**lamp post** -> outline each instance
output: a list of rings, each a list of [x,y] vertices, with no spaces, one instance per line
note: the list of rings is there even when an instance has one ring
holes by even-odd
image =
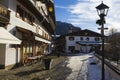
[[[102,3],[96,7],[98,15],[100,18],[100,19],[96,21],[96,25],[97,24],[101,25],[101,32],[102,46],[102,62],[101,75],[101,80],[105,80],[105,76],[104,63],[104,31],[105,27],[104,29],[105,20],[105,16],[107,16],[108,11],[109,7],[107,5],[103,4],[103,0]]]

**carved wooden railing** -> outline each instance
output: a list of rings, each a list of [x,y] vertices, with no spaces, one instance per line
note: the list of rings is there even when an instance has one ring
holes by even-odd
[[[0,21],[4,23],[8,23],[10,19],[10,12],[7,8],[0,4]]]

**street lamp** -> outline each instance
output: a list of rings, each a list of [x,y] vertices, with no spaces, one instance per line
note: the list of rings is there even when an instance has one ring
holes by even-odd
[[[97,24],[101,25],[101,32],[102,46],[102,67],[101,76],[101,80],[105,80],[105,76],[104,63],[104,31],[105,27],[104,29],[105,19],[105,15],[106,17],[109,9],[109,7],[107,5],[103,4],[103,0],[102,3],[96,7],[98,15],[100,18],[100,19],[96,21],[96,25]]]

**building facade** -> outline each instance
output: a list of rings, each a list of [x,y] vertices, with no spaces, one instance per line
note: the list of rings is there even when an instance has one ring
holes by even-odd
[[[94,32],[90,30],[89,30],[85,29],[87,30],[82,30],[78,32],[68,34],[65,38],[66,40],[66,46],[65,51],[69,53],[72,53],[70,52],[74,53],[78,52],[85,53],[89,53],[89,52],[94,50],[95,48],[100,46],[101,44],[101,34]]]
[[[16,43],[14,39],[13,42],[8,42],[11,41],[11,40],[4,42],[5,39],[4,38],[2,43],[1,41],[0,44],[0,52],[1,56],[0,61],[0,68],[5,68],[10,67],[18,63],[25,64],[25,61],[27,57],[32,57],[37,56],[43,54],[45,54],[45,52],[50,52],[50,47],[49,49],[51,42],[51,38],[54,33],[55,25],[55,19],[54,2],[51,0],[1,0],[0,3],[0,27],[9,33],[12,37],[16,38],[17,42]],[[4,34],[3,36],[5,36],[8,34]],[[2,37],[2,35],[1,36],[0,34],[0,38]],[[0,42],[1,40],[3,39],[0,39]]]

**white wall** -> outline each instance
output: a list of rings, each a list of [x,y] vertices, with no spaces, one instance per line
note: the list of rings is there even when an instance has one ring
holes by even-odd
[[[87,41],[86,38],[88,37],[89,39],[88,43],[89,41],[92,42],[96,42],[95,39],[95,37],[91,37],[87,36],[74,36],[74,40],[72,41],[69,40],[69,36],[66,36],[66,52],[71,52],[68,50],[68,46],[75,46],[75,50],[80,50],[80,44],[79,46],[77,45],[76,44],[77,41],[82,41],[79,39],[81,38],[79,37],[83,37],[83,38],[82,42],[83,41]],[[84,51],[82,52],[89,52],[91,47],[92,46],[81,46],[81,49]],[[99,36],[100,40],[100,41],[97,42],[101,42],[101,38]],[[86,50],[87,50],[88,51],[86,51]]]
[[[39,33],[41,34],[41,30],[45,32],[46,33],[48,32],[43,28],[41,24],[40,25],[41,21],[40,23],[35,16],[23,6],[19,3],[17,2],[15,1],[17,0],[9,0],[9,10],[11,11],[10,18],[10,23],[7,28],[8,32],[9,31],[13,29],[13,31],[15,27],[18,26],[31,31],[35,33],[36,33],[36,29],[39,29],[35,27],[40,27]],[[35,25],[34,26],[29,24],[21,19],[16,17],[16,6],[17,4],[21,5],[24,9],[25,10],[27,11],[34,16],[35,20]]]
[[[16,17],[16,5],[19,4],[21,4],[16,1],[18,0],[9,0],[8,4],[9,4],[8,8],[11,12],[10,13],[10,24],[8,24],[7,29],[10,33],[14,33],[12,32],[16,30],[16,26],[18,26],[31,31],[35,33],[36,33],[36,29],[38,29],[35,27],[39,25],[40,29],[39,31],[40,35],[42,35],[42,31],[45,31],[43,32],[48,33],[40,24],[40,23],[36,18],[35,20],[35,24],[37,25],[33,26],[31,25],[26,22],[25,22],[22,20]],[[10,44],[7,44],[5,56],[5,64],[6,66],[14,64],[20,62],[21,57],[20,52],[20,48],[17,50],[16,48],[12,48]],[[18,38],[20,35],[17,34]],[[35,17],[32,13],[31,14]],[[25,9],[27,10],[26,7]]]
[[[75,50],[80,50],[80,46],[81,47],[79,44],[75,44]]]
[[[8,8],[11,12],[10,13],[10,24],[8,24],[7,29],[9,31],[12,35],[12,33],[15,29],[17,22],[18,22],[15,16],[16,14],[15,10],[16,12],[16,0],[9,0],[9,3]],[[17,60],[16,60],[16,56],[17,52],[15,48],[11,48],[11,45],[10,44],[6,44],[6,48],[5,59],[5,64],[4,62],[5,66],[6,66],[10,65],[15,64]],[[18,63],[20,60],[20,56],[17,57],[18,59]],[[20,52],[20,50],[18,50],[18,55]]]
[[[9,30],[9,31],[13,29],[17,26],[27,29],[31,31],[36,32],[36,27],[34,27],[26,22],[25,22],[19,18],[16,17],[16,7],[17,3],[16,0],[13,0],[9,2],[9,10],[11,11],[10,18],[10,24],[9,24],[7,29]]]
[[[69,52],[71,51],[68,50],[68,46],[75,46],[76,45],[76,41],[75,40],[71,41],[69,40],[69,36],[66,36],[66,50],[64,51]]]
[[[21,57],[20,52],[20,48],[14,47],[12,49],[11,45],[8,45],[7,43],[6,48],[6,59],[5,64],[6,66],[14,64],[19,63],[21,58],[19,57]]]

